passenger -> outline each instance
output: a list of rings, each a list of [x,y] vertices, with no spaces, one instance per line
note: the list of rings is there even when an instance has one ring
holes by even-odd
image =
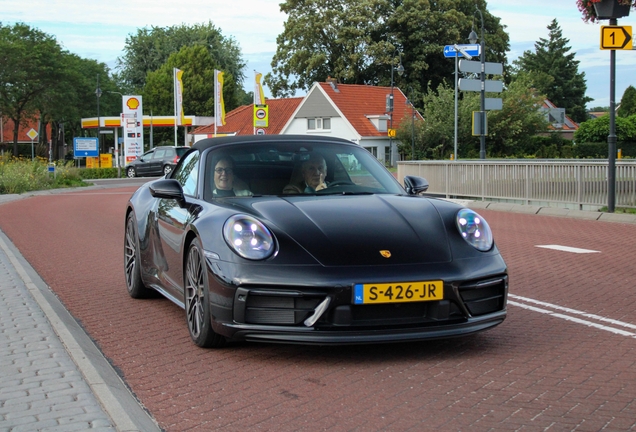
[[[298,182],[294,180],[283,189],[283,194],[292,194],[313,193],[328,187],[325,178],[327,174],[327,166],[324,158],[320,154],[312,153],[308,160],[304,161],[301,166],[301,178]]]
[[[214,197],[248,196],[253,196],[252,192],[245,188],[240,188],[235,184],[234,167],[234,163],[231,157],[227,156],[221,156],[214,165],[213,188],[212,193]]]

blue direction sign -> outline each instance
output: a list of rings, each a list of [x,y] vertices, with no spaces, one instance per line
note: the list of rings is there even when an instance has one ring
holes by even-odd
[[[74,158],[87,157],[99,157],[98,146],[98,139],[86,137],[87,138],[79,137],[73,137],[74,149]]]
[[[479,56],[480,52],[480,44],[459,44],[456,46],[463,49],[469,55],[474,57]],[[446,58],[453,57],[451,58],[458,57],[465,57],[461,52],[456,50],[454,45],[446,45],[444,48],[444,55]]]

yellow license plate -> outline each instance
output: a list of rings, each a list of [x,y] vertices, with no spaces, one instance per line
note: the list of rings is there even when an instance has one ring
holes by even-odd
[[[369,304],[390,303],[413,302],[443,300],[443,280],[431,281],[406,282],[386,284],[358,284],[354,285],[354,304]]]

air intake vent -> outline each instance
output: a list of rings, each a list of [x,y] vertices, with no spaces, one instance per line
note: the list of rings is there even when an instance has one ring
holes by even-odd
[[[507,277],[474,282],[459,286],[459,292],[461,297],[472,316],[478,316],[503,310],[507,286]]]

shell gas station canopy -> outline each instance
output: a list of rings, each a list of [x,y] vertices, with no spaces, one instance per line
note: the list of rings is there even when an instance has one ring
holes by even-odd
[[[175,127],[175,116],[157,116],[143,115],[143,127]],[[205,126],[213,123],[215,117],[202,117],[187,115],[183,117],[185,120],[183,126],[187,127],[196,126]],[[109,128],[118,128],[122,127],[121,121],[121,117],[109,116],[100,116],[99,118],[100,128],[108,129]],[[98,117],[94,117],[90,118],[81,118],[81,127],[84,129],[94,129],[98,128]]]

